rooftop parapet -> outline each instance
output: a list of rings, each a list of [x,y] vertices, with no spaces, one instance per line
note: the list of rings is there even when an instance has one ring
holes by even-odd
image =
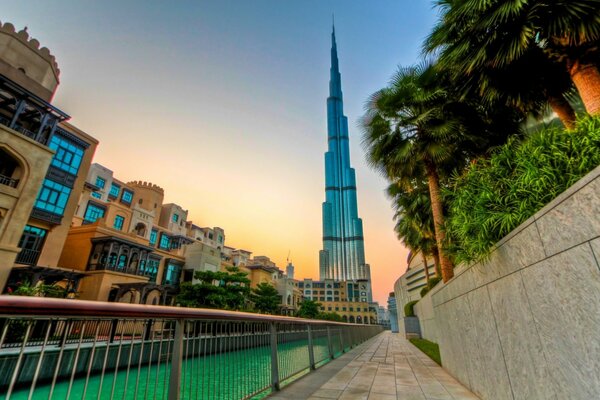
[[[0,61],[2,65],[0,72],[28,89],[45,100],[50,101],[58,86],[60,71],[55,57],[47,47],[40,47],[40,42],[34,38],[30,38],[26,28],[17,32],[13,24],[7,22],[3,23],[0,20]]]

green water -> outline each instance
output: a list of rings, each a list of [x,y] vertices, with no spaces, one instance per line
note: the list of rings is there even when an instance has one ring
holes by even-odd
[[[182,362],[181,399],[242,399],[254,394],[256,399],[261,398],[270,393],[271,371],[271,351],[269,346],[265,346],[214,355],[209,355],[190,358]],[[83,391],[87,377],[75,378],[72,385],[66,377],[57,383],[52,394],[51,400],[74,399],[163,399],[167,397],[170,365],[164,363],[160,365],[144,366],[138,370],[137,360],[133,360],[131,370],[121,369],[115,373],[114,369],[105,373],[104,378],[99,375],[90,376],[85,397]],[[306,340],[278,344],[278,354],[279,376],[283,383],[303,373],[308,372],[309,360]],[[328,352],[326,342],[317,339],[314,344],[315,362],[326,362]],[[35,388],[33,399],[48,399],[50,394],[50,384],[45,384]],[[29,388],[13,392],[11,399],[20,400],[28,398]],[[136,393],[136,383],[139,373],[139,382]],[[0,399],[4,399],[6,394],[1,394]]]

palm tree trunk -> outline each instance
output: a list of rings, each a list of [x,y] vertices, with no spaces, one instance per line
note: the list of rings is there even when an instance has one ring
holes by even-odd
[[[422,259],[423,257],[424,268],[427,285],[428,286],[429,286],[429,282],[430,280],[428,268],[427,263],[427,258],[425,252],[421,251]]]
[[[600,72],[595,64],[582,64],[578,61],[574,61],[568,64],[570,64],[569,72],[572,80],[578,91],[585,107],[588,113],[593,116],[600,115]]]
[[[453,264],[446,256],[442,248],[445,238],[445,233],[443,230],[444,218],[439,185],[439,177],[435,165],[430,161],[426,161],[426,165],[432,210],[432,214],[434,222],[434,228],[437,246],[441,263],[441,270],[443,282],[445,283],[453,277]]]
[[[439,278],[441,278],[441,268],[439,254],[437,248],[434,248],[432,254],[434,259],[434,263],[436,272],[436,276]]]
[[[552,109],[557,115],[563,124],[567,129],[571,129],[575,128],[575,123],[576,117],[574,109],[572,107],[562,94],[556,96],[552,95],[548,95],[548,101]]]

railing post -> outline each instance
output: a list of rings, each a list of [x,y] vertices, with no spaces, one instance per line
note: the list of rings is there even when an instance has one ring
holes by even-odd
[[[309,363],[311,371],[316,369],[315,365],[314,356],[313,340],[312,331],[311,324],[307,325],[308,339],[308,343]]]
[[[340,327],[339,332],[340,345],[341,349],[341,353],[345,353],[345,350],[343,336],[343,331],[342,327]]]
[[[279,380],[278,362],[277,351],[277,333],[276,326],[275,322],[270,322],[270,334],[271,356],[271,385],[273,391],[280,391]]]
[[[173,345],[173,350],[171,360],[171,366],[169,379],[168,400],[179,400],[180,396],[180,385],[183,354],[183,344],[185,321],[181,319],[177,319],[174,324],[176,324]]]
[[[329,326],[327,326],[327,330],[328,346],[329,355],[332,360],[334,359],[333,345],[332,340],[331,331]]]

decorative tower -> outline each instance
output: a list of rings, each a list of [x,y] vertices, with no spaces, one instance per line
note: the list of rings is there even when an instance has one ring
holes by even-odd
[[[355,171],[350,165],[348,126],[347,118],[343,113],[343,101],[335,35],[335,30],[333,27],[332,36],[331,61],[329,91],[329,96],[327,100],[327,114],[328,150],[325,154],[325,201],[322,206],[323,224],[323,249],[319,253],[320,269],[320,279],[349,280],[369,279],[368,267],[365,263],[364,245],[362,221],[358,216]]]

